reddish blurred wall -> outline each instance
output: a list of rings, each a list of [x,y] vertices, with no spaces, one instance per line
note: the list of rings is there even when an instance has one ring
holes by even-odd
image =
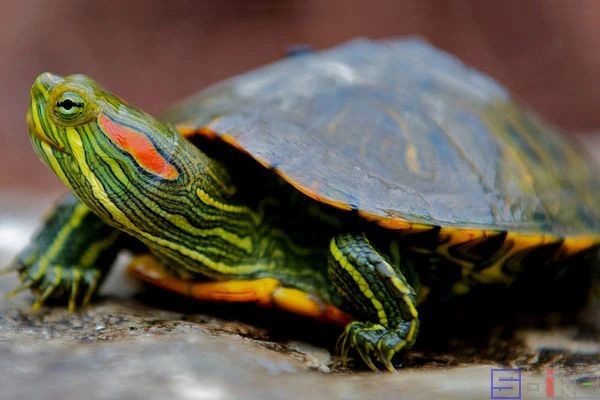
[[[600,43],[597,39],[600,25],[600,2],[595,0],[467,0],[347,1],[341,0],[179,1],[175,0],[141,1],[26,0],[0,3],[0,190],[17,185],[33,186],[40,189],[59,187],[57,179],[36,160],[27,140],[24,121],[29,86],[38,72],[49,71],[61,74],[80,72],[88,74],[119,95],[151,112],[156,112],[176,100],[215,81],[280,58],[289,44],[306,43],[319,48],[330,46],[356,36],[383,37],[411,34],[424,36],[436,45],[456,54],[469,63],[489,73],[549,119],[570,130],[591,130],[600,127]]]

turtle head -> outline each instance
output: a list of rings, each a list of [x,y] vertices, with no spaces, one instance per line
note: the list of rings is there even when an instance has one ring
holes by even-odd
[[[93,80],[83,75],[72,75],[65,78],[45,72],[37,77],[31,89],[31,99],[26,119],[32,144],[38,155],[78,197],[105,220],[119,227],[128,224],[127,212],[123,212],[133,201],[141,201],[140,196],[152,192],[164,194],[171,188],[184,186],[190,176],[189,157],[199,157],[198,150],[180,137],[174,129],[161,123],[149,115],[128,104],[106,91]]]
[[[209,235],[212,241],[218,241],[220,258],[225,246],[242,241],[234,235],[244,217],[249,225],[256,220],[254,213],[242,207],[226,204],[235,189],[230,182],[228,173],[221,163],[210,158],[175,130],[109,93],[91,79],[81,75],[62,77],[46,73],[37,78],[32,87],[27,119],[31,141],[38,155],[74,193],[79,199],[107,224],[130,234],[148,245],[153,252],[171,260],[171,264],[191,265],[201,264],[212,265],[207,252],[212,251],[206,239]],[[217,219],[221,223],[218,229],[201,229],[207,225],[213,225]]]

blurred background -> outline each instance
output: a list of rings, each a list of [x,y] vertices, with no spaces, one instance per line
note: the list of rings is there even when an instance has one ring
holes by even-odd
[[[281,58],[291,44],[308,44],[317,48],[328,47],[357,36],[376,38],[412,34],[422,35],[437,46],[456,54],[468,63],[490,74],[551,121],[574,133],[592,132],[600,126],[600,40],[600,2],[593,0],[515,0],[493,1],[463,0],[328,0],[184,1],[174,0],[142,1],[25,0],[17,2],[3,2],[0,22],[0,190],[23,187],[39,190],[62,190],[58,180],[35,158],[27,139],[24,119],[29,87],[37,74],[43,71],[65,74],[77,72],[88,74],[120,96],[154,114],[171,103],[216,81]]]
[[[595,145],[597,155],[600,151],[600,87],[600,0],[216,0],[212,1],[154,0],[0,0],[0,268],[9,265],[16,252],[24,247],[43,213],[65,189],[52,172],[38,161],[29,143],[24,119],[31,82],[41,72],[88,74],[125,100],[155,114],[180,99],[212,83],[284,57],[290,45],[307,44],[319,50],[358,36],[377,38],[418,34],[495,78],[549,120]],[[48,308],[39,314],[30,314],[31,294],[7,301],[3,295],[18,285],[16,273],[0,279],[0,398],[37,398],[41,392],[48,399],[91,398],[278,398],[283,392],[291,398],[328,397],[341,393],[347,398],[420,398],[477,399],[489,397],[489,365],[535,363],[534,372],[546,366],[577,368],[578,378],[589,368],[597,379],[600,346],[591,326],[600,314],[591,308],[581,314],[591,321],[580,328],[559,324],[577,314],[570,308],[564,318],[552,314],[546,324],[545,315],[513,314],[500,297],[496,299],[507,322],[495,327],[495,315],[484,302],[470,303],[483,310],[474,325],[457,323],[449,312],[439,325],[454,328],[448,342],[434,336],[439,331],[431,329],[432,353],[415,352],[413,366],[425,366],[420,373],[350,376],[346,374],[318,375],[312,371],[330,371],[332,347],[337,333],[323,334],[323,328],[262,311],[195,305],[186,305],[153,291],[146,295],[124,277],[123,268],[128,258],[120,258],[119,265],[107,279],[100,302],[78,314],[69,314],[62,308]],[[592,398],[569,388],[569,398]],[[467,368],[438,368],[449,365],[471,365]],[[558,378],[575,386],[576,380],[562,378]]]

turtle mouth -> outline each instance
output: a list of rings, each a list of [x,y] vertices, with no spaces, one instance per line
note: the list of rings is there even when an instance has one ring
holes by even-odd
[[[48,137],[43,131],[37,128],[36,124],[33,123],[31,115],[31,110],[28,110],[26,117],[26,121],[29,129],[30,136],[35,140],[37,140],[46,144],[54,150],[63,153],[67,153],[64,148],[51,140]]]
[[[66,154],[64,147],[57,143],[48,136],[42,127],[41,120],[45,118],[43,111],[44,107],[38,108],[36,104],[47,103],[50,91],[55,85],[60,83],[64,80],[62,77],[48,73],[41,73],[36,79],[31,88],[31,103],[27,111],[26,118],[26,122],[29,129],[30,137],[46,144],[53,149]]]

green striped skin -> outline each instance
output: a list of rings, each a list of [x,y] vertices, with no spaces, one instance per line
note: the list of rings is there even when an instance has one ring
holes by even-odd
[[[38,308],[48,297],[67,297],[70,311],[74,311],[77,303],[87,304],[111,266],[122,246],[122,234],[104,223],[83,204],[70,194],[46,219],[42,229],[37,233],[31,242],[18,256],[16,260],[23,284],[12,293],[29,288],[37,292],[38,297],[33,307]]]
[[[596,238],[570,238],[517,234],[511,232],[418,225],[392,220],[389,229],[380,221],[378,226],[359,213],[348,213],[304,196],[273,173],[234,148],[196,137],[194,144],[180,136],[178,132],[105,91],[89,78],[79,75],[64,78],[42,73],[33,84],[27,119],[31,141],[39,157],[70,188],[81,203],[72,203],[63,220],[50,221],[30,247],[31,258],[22,255],[22,275],[27,285],[42,288],[42,298],[52,294],[56,277],[36,266],[44,259],[43,265],[64,265],[65,272],[87,270],[93,263],[81,263],[87,248],[121,232],[142,242],[171,273],[182,278],[228,280],[273,277],[285,286],[300,289],[349,312],[357,319],[346,328],[340,340],[340,350],[344,359],[349,349],[355,349],[369,367],[374,368],[373,358],[390,370],[393,355],[410,349],[418,334],[417,295],[420,281],[422,291],[465,293],[473,284],[510,284],[522,271],[543,269],[583,250],[598,251]],[[71,235],[86,237],[84,246],[65,247],[66,242],[53,242],[55,233],[68,226],[77,227]],[[97,216],[97,229],[88,231],[78,220],[87,208]],[[124,245],[117,240],[105,250],[113,256]],[[74,287],[73,279],[66,279],[56,294]],[[30,285],[32,279],[45,284]]]
[[[39,156],[87,207],[105,223],[138,239],[174,274],[187,279],[198,277],[221,280],[274,277],[287,286],[302,289],[349,311],[366,320],[365,325],[351,324],[344,335],[342,350],[346,355],[348,348],[355,348],[370,367],[372,355],[389,369],[396,349],[408,349],[415,339],[417,323],[406,323],[407,310],[411,310],[410,321],[416,320],[415,295],[399,268],[394,268],[359,236],[346,236],[339,243],[331,239],[341,232],[363,230],[367,223],[361,219],[320,205],[298,193],[264,168],[247,168],[251,160],[235,161],[233,155],[228,159],[236,174],[231,176],[226,168],[167,126],[109,94],[88,78],[81,76],[63,78],[43,73],[32,86],[32,99],[27,118],[32,144]],[[384,304],[384,308],[369,310],[369,305],[360,298],[371,298],[371,304]],[[381,267],[372,275],[372,260],[382,262]],[[353,241],[359,242],[360,252],[355,254]],[[133,146],[146,146],[143,155]],[[77,249],[62,248],[61,251],[80,253]],[[130,137],[128,142],[114,133]],[[45,248],[39,241],[32,247]]]
[[[340,337],[339,348],[344,363],[349,348],[355,348],[361,357],[371,369],[377,369],[370,358],[373,354],[388,370],[393,371],[392,359],[398,352],[410,349],[415,342],[419,327],[418,312],[416,308],[418,283],[415,279],[411,284],[407,280],[407,276],[417,277],[412,266],[407,260],[395,260],[391,262],[379,253],[363,235],[344,235],[336,236],[330,243],[329,273],[333,284],[346,299],[352,299],[355,312],[363,320],[350,323],[346,328],[344,334]]]
[[[32,86],[32,101],[27,118],[34,148],[42,160],[73,190],[74,194],[107,224],[131,235],[143,242],[166,266],[181,277],[190,278],[196,275],[222,280],[227,279],[274,277],[287,284],[316,293],[329,301],[331,297],[326,272],[327,241],[333,236],[333,225],[326,229],[318,216],[311,225],[303,216],[289,216],[289,211],[278,198],[263,198],[261,192],[236,194],[227,171],[221,164],[211,159],[172,129],[105,92],[87,78],[78,75],[63,79],[43,73]],[[142,168],[136,159],[123,151],[101,128],[97,121],[102,115],[147,136],[164,159],[178,171],[176,179],[165,179]],[[56,101],[64,92],[77,93],[92,110],[82,113],[82,118],[69,121],[60,120],[55,111]],[[301,220],[306,229],[321,227],[321,232],[305,243],[296,243],[288,237],[286,226],[290,220]],[[257,193],[261,193],[260,198],[255,200]]]

